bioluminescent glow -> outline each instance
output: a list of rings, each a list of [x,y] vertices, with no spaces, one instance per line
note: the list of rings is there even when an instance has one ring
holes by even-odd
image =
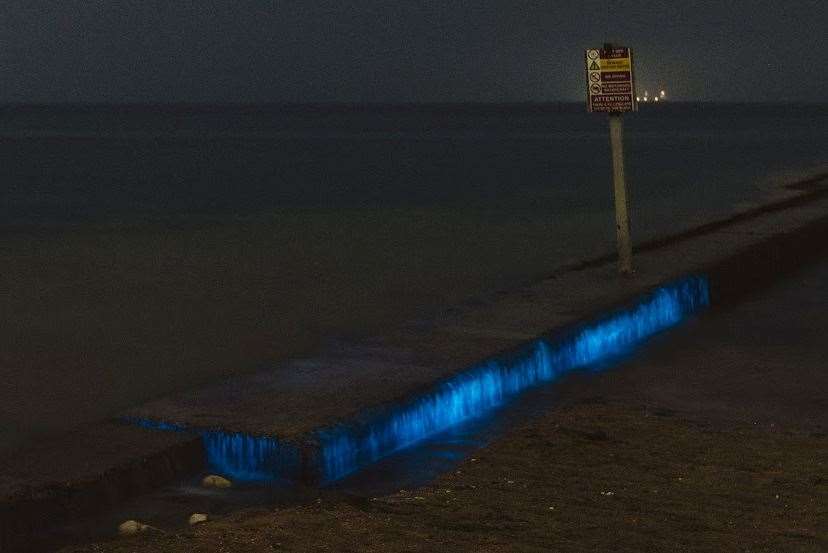
[[[177,431],[185,431],[186,429],[184,426],[163,421],[158,421],[134,417],[124,417],[122,422],[124,422],[152,430]]]
[[[249,481],[258,481],[280,479],[299,479],[301,467],[300,456],[298,449],[289,445],[281,444],[273,438],[213,430],[205,430],[189,429],[183,426],[166,422],[135,418],[126,418],[125,421],[149,429],[173,431],[184,431],[191,430],[202,437],[208,468],[212,471],[240,480]]]
[[[335,427],[319,432],[323,482],[335,481],[383,457],[459,423],[492,411],[519,393],[534,386],[554,380],[563,373],[623,354],[652,335],[674,325],[710,303],[707,278],[692,276],[662,287],[647,295],[631,309],[614,313],[574,331],[567,337],[553,343],[540,338],[510,358],[492,360],[443,382],[432,392],[362,424]]]
[[[553,340],[540,338],[507,357],[492,359],[440,383],[431,391],[395,408],[385,410],[364,420],[319,430],[311,441],[318,444],[318,452],[303,458],[297,448],[271,438],[210,430],[197,430],[203,438],[208,464],[212,470],[239,480],[297,479],[303,474],[317,474],[323,482],[330,483],[399,450],[468,420],[487,414],[529,388],[553,381],[566,372],[591,366],[626,353],[656,333],[676,325],[688,316],[710,305],[708,280],[701,276],[690,276],[661,287],[643,297],[632,307],[611,313]],[[186,430],[178,425],[141,419],[130,419],[131,423],[162,430]]]
[[[299,451],[294,447],[282,444],[273,438],[252,436],[239,433],[228,433],[217,431],[202,432],[208,466],[218,473],[228,475],[238,480],[257,481],[279,479],[287,479],[294,480],[299,478],[301,467]]]

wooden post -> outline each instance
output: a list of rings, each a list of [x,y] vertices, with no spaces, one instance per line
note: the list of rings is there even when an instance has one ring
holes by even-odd
[[[629,219],[627,191],[624,172],[623,139],[623,121],[621,113],[611,113],[609,117],[610,139],[611,145],[616,223],[619,273],[627,275],[632,273],[632,248]]]

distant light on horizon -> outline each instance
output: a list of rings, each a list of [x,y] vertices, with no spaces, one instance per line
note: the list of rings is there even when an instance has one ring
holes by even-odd
[[[666,89],[659,89],[651,96],[648,90],[644,90],[643,95],[636,95],[636,101],[639,102],[644,103],[665,102],[667,99],[667,93]]]

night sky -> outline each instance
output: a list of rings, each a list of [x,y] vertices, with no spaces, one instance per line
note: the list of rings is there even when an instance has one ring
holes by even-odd
[[[520,0],[489,1],[447,0],[268,1],[262,0],[3,0],[0,6],[0,102],[339,102],[563,101],[583,99],[583,48],[602,44],[607,38],[635,48],[640,90],[666,88],[673,99],[731,101],[828,101],[828,73],[825,69],[828,5],[823,1],[601,1],[567,2]]]

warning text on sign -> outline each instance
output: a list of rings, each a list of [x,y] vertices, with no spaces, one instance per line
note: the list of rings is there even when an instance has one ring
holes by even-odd
[[[590,112],[621,113],[637,110],[637,104],[635,100],[634,75],[631,49],[625,47],[600,48],[586,50],[587,95],[587,104]]]

